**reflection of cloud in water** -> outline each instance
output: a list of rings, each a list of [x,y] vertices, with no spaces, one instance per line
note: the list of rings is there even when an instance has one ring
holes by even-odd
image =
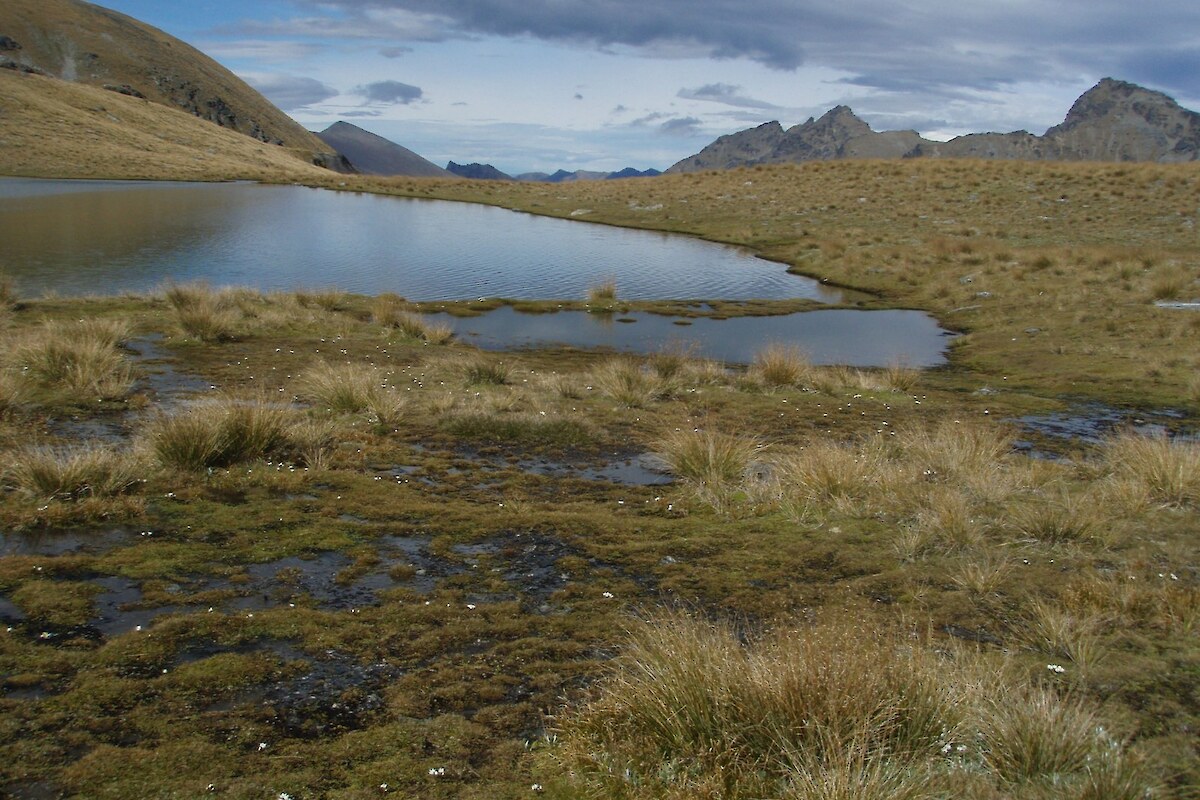
[[[931,317],[921,312],[900,310],[871,311],[825,310],[766,317],[745,317],[725,319],[695,318],[686,326],[678,326],[676,318],[645,313],[621,315],[633,323],[613,324],[586,312],[562,312],[546,314],[521,314],[506,305],[481,316],[461,319],[439,314],[433,318],[451,323],[461,339],[487,350],[554,345],[653,354],[676,342],[694,346],[697,355],[733,363],[748,363],[765,344],[776,342],[799,345],[815,364],[845,364],[855,366],[883,366],[899,364],[917,368],[944,364],[948,336]]]

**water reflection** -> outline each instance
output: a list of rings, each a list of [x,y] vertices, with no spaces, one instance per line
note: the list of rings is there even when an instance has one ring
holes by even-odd
[[[290,186],[0,179],[0,241],[4,241],[6,269],[27,296],[55,292],[66,295],[149,290],[167,279],[253,286],[265,290],[329,287],[365,294],[392,292],[420,301],[507,297],[517,299],[583,299],[589,286],[607,278],[615,279],[621,296],[630,299],[699,299],[806,298],[836,302],[842,295],[811,280],[787,274],[783,266],[757,259],[746,251],[678,236],[538,217],[485,206],[327,191]]]
[[[623,314],[617,317],[576,312],[521,314],[506,306],[481,316],[461,319],[438,313],[432,318],[452,324],[459,338],[482,348],[494,350],[555,345],[652,354],[677,341],[695,348],[697,355],[732,363],[748,363],[766,343],[779,342],[799,345],[815,364],[842,364],[867,367],[900,364],[915,367],[943,365],[949,336],[926,313],[898,310],[871,311],[827,310],[768,317],[745,317],[720,320],[708,318],[684,319],[644,313]]]

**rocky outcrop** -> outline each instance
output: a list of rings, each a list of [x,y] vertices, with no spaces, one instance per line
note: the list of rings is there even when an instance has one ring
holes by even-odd
[[[838,106],[820,117],[784,131],[777,121],[722,137],[696,155],[678,162],[667,172],[689,172],[773,163],[860,158],[930,157],[1039,160],[1146,161],[1165,162],[1190,161],[1200,159],[1200,114],[1182,108],[1168,95],[1107,77],[1079,98],[1071,108],[1062,124],[1052,127],[1042,137],[1026,132],[968,134],[943,143],[927,140],[914,131],[875,132],[846,106]]]
[[[473,163],[469,164],[460,164],[450,161],[445,169],[448,172],[458,176],[475,180],[513,180],[510,176],[500,171],[490,164]]]

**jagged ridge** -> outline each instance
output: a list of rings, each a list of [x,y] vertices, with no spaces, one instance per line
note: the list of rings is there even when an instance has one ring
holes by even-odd
[[[944,143],[924,139],[915,131],[874,131],[847,106],[837,106],[822,116],[786,130],[776,121],[719,138],[696,155],[680,161],[667,171],[673,173],[723,169],[760,164],[862,158],[937,157],[1040,160],[1142,161],[1175,162],[1196,160],[1200,155],[1200,114],[1183,108],[1168,95],[1107,77],[1075,101],[1063,123],[1038,136],[1027,132],[966,134]]]

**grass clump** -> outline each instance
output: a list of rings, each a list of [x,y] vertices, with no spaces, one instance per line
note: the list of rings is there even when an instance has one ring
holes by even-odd
[[[396,425],[404,415],[407,405],[406,397],[388,384],[386,374],[372,366],[356,363],[334,364],[322,361],[301,374],[299,379],[301,395],[314,401],[328,411],[335,414],[365,413],[382,428]]]
[[[1069,793],[1054,796],[1084,797],[1095,782],[1147,789],[1146,778],[1088,708],[1045,687],[1022,685],[979,659],[941,657],[914,640],[872,630],[860,623],[826,622],[766,636],[748,643],[731,627],[675,614],[636,625],[627,645],[588,702],[556,719],[557,745],[550,754],[584,791],[615,798],[683,797],[688,796],[821,798],[948,797],[974,784],[970,797],[1033,796],[1044,787],[1053,786]],[[1121,774],[1101,776],[1098,770],[1119,770]]]
[[[591,383],[603,394],[621,405],[633,408],[639,408],[656,401],[669,398],[677,392],[679,387],[677,374],[669,371],[665,373],[656,369],[647,369],[636,359],[625,357],[614,357],[599,364],[591,372]]]
[[[615,307],[617,300],[617,284],[615,278],[607,278],[590,286],[587,291],[586,302],[590,311],[612,311]]]
[[[1102,450],[1103,465],[1117,478],[1131,482],[1153,500],[1166,505],[1182,506],[1200,503],[1200,443],[1172,440],[1164,436],[1151,437],[1130,433],[1122,433],[1107,441]]]
[[[755,354],[751,369],[752,374],[768,387],[778,387],[799,386],[812,377],[813,367],[807,355],[799,346],[774,343],[767,346]]]
[[[6,481],[21,493],[34,498],[48,500],[70,500],[91,497],[112,497],[128,492],[146,479],[147,467],[143,459],[130,452],[107,447],[78,447],[66,448],[34,446],[23,448],[12,455],[12,464],[6,472]]]
[[[732,499],[746,491],[749,478],[755,461],[765,446],[758,438],[744,436],[735,436],[717,431],[678,429],[664,436],[654,446],[655,456],[669,471],[677,476],[703,500],[719,510],[726,508]]]
[[[231,293],[216,290],[203,281],[183,284],[169,284],[162,292],[175,313],[176,321],[184,335],[206,342],[220,342],[236,338],[236,330],[240,317]]]
[[[132,385],[132,368],[117,346],[129,337],[129,326],[119,321],[88,319],[73,323],[48,322],[18,338],[5,359],[11,368],[19,371],[25,380],[36,386],[47,390],[106,399],[125,397]]]
[[[469,385],[502,386],[509,383],[511,376],[511,367],[504,362],[479,356],[465,360],[462,365],[462,371],[465,382]]]
[[[264,399],[248,400],[226,397],[201,402],[178,412],[159,416],[151,422],[145,436],[149,449],[163,466],[189,471],[229,466],[236,463],[268,454],[286,443],[286,435],[292,416],[291,409]]]

